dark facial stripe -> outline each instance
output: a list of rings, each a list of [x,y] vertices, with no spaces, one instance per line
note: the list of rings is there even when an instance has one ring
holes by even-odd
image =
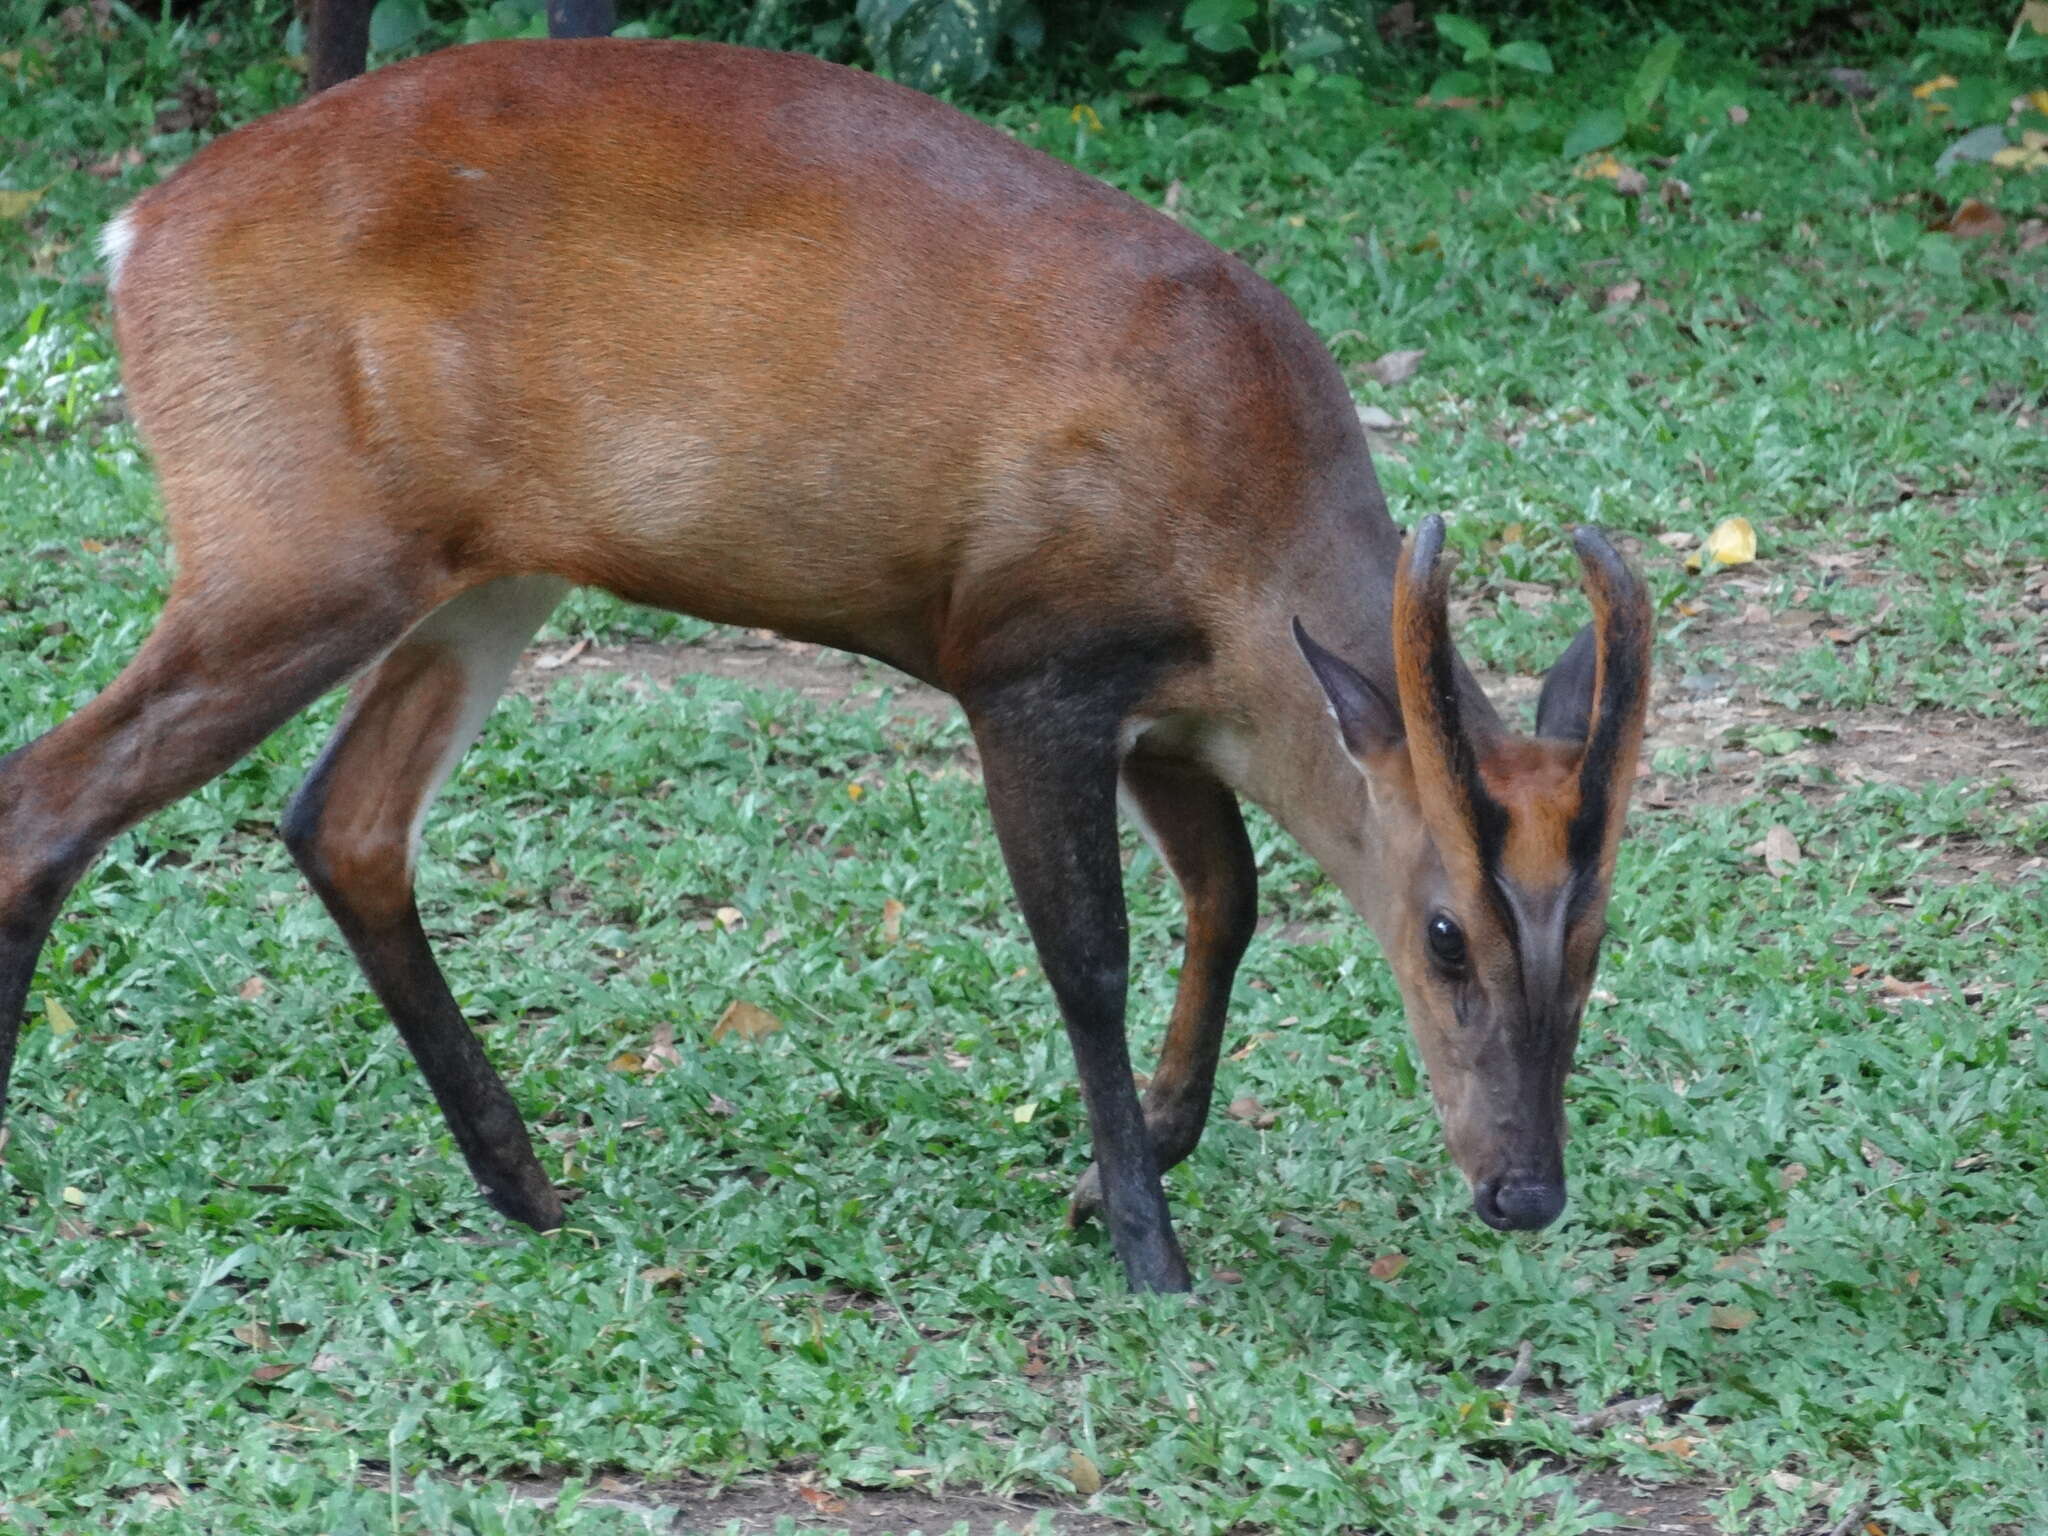
[[[1444,532],[1442,520],[1434,516],[1424,519],[1415,532],[1404,584],[1408,593],[1407,636],[1397,636],[1397,644],[1407,643],[1422,652],[1424,688],[1419,711],[1404,699],[1404,712],[1422,716],[1405,720],[1412,738],[1425,731],[1443,760],[1457,806],[1473,836],[1476,856],[1482,873],[1490,880],[1499,867],[1508,827],[1508,813],[1485,789],[1479,774],[1477,753],[1462,717],[1455,657],[1450,638],[1447,613],[1448,575],[1441,561]]]

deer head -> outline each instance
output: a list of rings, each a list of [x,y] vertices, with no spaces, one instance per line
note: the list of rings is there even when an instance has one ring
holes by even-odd
[[[1431,516],[1406,541],[1396,576],[1392,616],[1393,696],[1295,627],[1296,641],[1320,684],[1347,753],[1367,782],[1382,875],[1401,892],[1382,905],[1379,934],[1399,981],[1451,1154],[1469,1181],[1480,1219],[1499,1229],[1535,1229],[1555,1219],[1565,1204],[1563,1087],[1597,965],[1616,854],[1642,734],[1648,688],[1651,627],[1647,591],[1599,531],[1585,526],[1573,535],[1595,616],[1545,677],[1533,736],[1520,736],[1461,709],[1457,665],[1449,633],[1442,521]]]

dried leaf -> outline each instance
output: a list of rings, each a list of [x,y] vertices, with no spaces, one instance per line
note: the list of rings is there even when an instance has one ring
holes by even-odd
[[[1696,1438],[1682,1435],[1662,1440],[1647,1442],[1645,1448],[1650,1451],[1671,1455],[1680,1459],[1690,1459],[1698,1442]]]
[[[342,1367],[346,1362],[342,1356],[331,1352],[318,1352],[307,1367],[314,1373],[321,1375],[329,1374]]]
[[[1793,834],[1782,825],[1773,825],[1767,832],[1763,841],[1763,857],[1768,872],[1774,877],[1781,878],[1804,862],[1804,855]]]
[[[892,898],[885,900],[882,909],[882,933],[886,942],[893,943],[899,942],[901,937],[901,924],[905,909],[901,902]]]
[[[262,996],[267,989],[267,982],[262,975],[252,975],[245,980],[237,990],[237,996],[246,1001],[253,1001]]]
[[[758,1041],[783,1029],[782,1021],[763,1009],[745,1000],[735,1000],[728,1007],[713,1028],[711,1038],[714,1044],[734,1035],[749,1042]]]
[[[45,189],[31,190],[0,190],[0,220],[17,220],[25,218],[41,199]]]
[[[1926,103],[1929,112],[1933,114],[1947,113],[1950,109],[1948,103],[1931,100],[1937,93],[1954,88],[1959,82],[1955,76],[1944,74],[1915,85],[1912,91],[1914,97]]]
[[[580,638],[565,650],[552,653],[536,658],[533,664],[537,670],[555,670],[568,665],[580,657],[588,648],[590,643],[589,636]]]
[[[847,1507],[845,1501],[824,1490],[798,1485],[795,1491],[820,1515],[831,1515],[843,1512]]]
[[[1642,172],[1632,167],[1624,167],[1614,180],[1616,194],[1630,198],[1639,197],[1647,191],[1648,185],[1647,179]]]
[[[87,1197],[80,1189],[74,1186],[65,1186],[61,1191],[60,1197],[63,1203],[75,1207],[83,1207],[87,1202]]]
[[[738,908],[730,906],[720,906],[713,914],[715,922],[723,931],[731,931],[745,924],[745,916]]]
[[[1686,569],[1697,572],[1708,562],[1716,566],[1728,566],[1753,563],[1757,556],[1757,539],[1752,525],[1743,517],[1731,517],[1722,520],[1709,535],[1702,547],[1691,555],[1686,562]]]
[[[1660,187],[1660,198],[1666,207],[1674,209],[1682,205],[1689,205],[1693,197],[1693,192],[1688,182],[1682,178],[1665,178]]]
[[[1104,1480],[1095,1462],[1083,1452],[1075,1450],[1070,1453],[1065,1473],[1076,1491],[1084,1496],[1093,1495],[1101,1490]]]
[[[672,1022],[664,1021],[655,1026],[651,1045],[646,1055],[645,1069],[654,1072],[681,1065],[681,1056],[675,1045],[675,1029]]]
[[[274,1362],[255,1367],[250,1374],[251,1379],[257,1383],[264,1384],[275,1382],[299,1368],[297,1362]]]
[[[1035,1101],[1028,1101],[1014,1106],[1011,1112],[1011,1117],[1014,1123],[1020,1126],[1030,1124],[1034,1118],[1038,1106]]]
[[[62,1003],[52,996],[45,995],[44,1008],[47,1022],[53,1036],[61,1038],[74,1034],[77,1028],[76,1021]]]
[[[1640,280],[1630,279],[1608,287],[1605,291],[1605,302],[1608,307],[1622,307],[1632,304],[1641,297],[1643,286]]]
[[[1245,1095],[1235,1099],[1227,1106],[1227,1113],[1233,1118],[1259,1129],[1268,1129],[1277,1122],[1277,1113],[1267,1109],[1255,1096]]]
[[[1357,417],[1362,427],[1370,431],[1386,432],[1397,430],[1399,423],[1396,418],[1384,410],[1370,405],[1362,405],[1357,408]]]
[[[676,1286],[684,1277],[683,1272],[674,1268],[662,1266],[651,1266],[639,1271],[639,1278],[652,1290]]]
[[[1738,1332],[1757,1321],[1759,1314],[1747,1307],[1731,1305],[1717,1305],[1710,1308],[1709,1318],[1711,1326],[1718,1331]]]
[[[609,1064],[609,1069],[619,1073],[634,1074],[641,1072],[645,1064],[644,1059],[638,1052],[626,1051],[614,1057]]]
[[[1740,126],[1747,123],[1750,115],[1747,108],[1741,105],[1730,105],[1726,110],[1726,115],[1731,125]]]
[[[1392,351],[1384,354],[1368,366],[1367,371],[1382,385],[1392,387],[1403,383],[1414,376],[1426,355],[1426,349]]]
[[[1978,199],[1971,198],[1965,200],[1942,228],[1956,238],[1973,238],[1994,237],[2004,230],[2004,220],[1996,210]]]
[[[1888,975],[1880,981],[1880,991],[1890,997],[1923,1003],[1933,1002],[1934,983],[1927,980],[1907,980]]]
[[[259,1319],[236,1327],[230,1331],[232,1336],[255,1350],[268,1350],[275,1346],[271,1331],[265,1323]]]
[[[1831,1498],[1838,1490],[1836,1485],[1803,1477],[1780,1468],[1767,1474],[1768,1480],[1781,1491],[1802,1495],[1812,1502],[1820,1502]]]
[[[129,146],[87,167],[87,173],[97,179],[108,180],[143,163],[144,157],[142,150],[135,146]]]
[[[1786,1165],[1780,1170],[1779,1181],[1782,1190],[1789,1191],[1805,1180],[1809,1171],[1804,1163],[1794,1162]]]
[[[1368,1267],[1369,1276],[1378,1281],[1389,1282],[1396,1278],[1405,1268],[1408,1262],[1407,1257],[1399,1252],[1389,1252],[1376,1257]]]
[[[2016,19],[2015,30],[2023,25],[2037,34],[2048,35],[2048,0],[2025,0]],[[2044,102],[2038,109],[2048,115],[2048,102]],[[2048,92],[2035,92],[2036,96],[2048,97]]]

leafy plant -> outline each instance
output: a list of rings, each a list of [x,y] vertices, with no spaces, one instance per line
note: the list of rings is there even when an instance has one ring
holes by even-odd
[[[1605,149],[1619,142],[1630,130],[1647,125],[1651,113],[1662,96],[1685,42],[1681,34],[1669,33],[1647,52],[1623,93],[1621,105],[1596,108],[1580,116],[1565,136],[1563,152],[1568,159]]]
[[[1481,82],[1470,66],[1484,65],[1488,73],[1484,86],[1487,95],[1499,96],[1499,67],[1503,65],[1534,74],[1550,75],[1555,71],[1548,50],[1538,42],[1523,40],[1495,44],[1484,26],[1464,16],[1440,13],[1434,17],[1435,28],[1444,40],[1460,50],[1466,69],[1445,73],[1432,84],[1428,94],[1432,99],[1447,100],[1480,94]]]
[[[972,85],[986,79],[994,68],[998,45],[1022,8],[1018,0],[856,0],[855,17],[869,49],[878,64],[899,79],[927,90]]]

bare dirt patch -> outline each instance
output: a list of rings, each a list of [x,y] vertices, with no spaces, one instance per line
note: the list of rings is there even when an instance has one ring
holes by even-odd
[[[1791,788],[1810,799],[1830,800],[1860,784],[1887,783],[1913,787],[1949,781],[2002,785],[2005,802],[2017,806],[2048,805],[2048,730],[1949,711],[1791,710],[1766,698],[1757,679],[1692,668],[1683,656],[1665,659],[1654,686],[1637,804],[1660,810],[1743,802],[1770,788]],[[958,707],[948,696],[881,663],[758,631],[722,630],[691,644],[555,645],[528,654],[515,672],[512,687],[534,697],[562,678],[599,675],[633,679],[650,688],[673,686],[692,676],[714,676],[795,693],[822,705],[886,706],[896,718],[954,719]],[[1722,613],[1714,626],[1739,625],[1758,664],[1810,643],[1806,616],[1794,614],[1790,623]],[[1957,845],[1950,859],[1958,875],[2012,878],[2043,866],[2043,861],[1989,848]],[[1541,684],[1537,677],[1495,675],[1480,679],[1507,717],[1527,719]]]
[[[785,639],[765,631],[719,630],[695,644],[635,642],[622,646],[596,646],[580,642],[545,647],[527,654],[515,670],[511,688],[534,698],[562,679],[589,676],[615,676],[641,680],[651,686],[671,686],[692,676],[713,676],[796,693],[821,704],[887,705],[893,715],[934,719],[952,718],[958,707],[950,697],[883,664],[821,646]]]
[[[649,1531],[664,1536],[709,1536],[730,1531],[741,1536],[791,1531],[796,1536],[947,1536],[963,1529],[968,1536],[1126,1536],[1131,1526],[1078,1508],[1073,1503],[1027,1497],[818,1488],[791,1477],[749,1479],[725,1488],[689,1482],[653,1482],[617,1475],[599,1475],[579,1501],[582,1507],[613,1509],[642,1517]],[[552,1508],[563,1494],[562,1478],[514,1479],[498,1485],[513,1501]]]

